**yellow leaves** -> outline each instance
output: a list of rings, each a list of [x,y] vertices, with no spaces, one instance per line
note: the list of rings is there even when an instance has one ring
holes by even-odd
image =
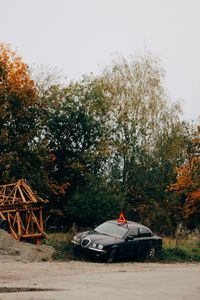
[[[4,74],[3,79],[1,75],[0,87],[0,91],[5,90],[11,94],[14,94],[20,97],[23,95],[27,95],[33,97],[36,95],[36,90],[35,85],[33,80],[31,80],[28,65],[24,63],[23,62],[22,60],[15,52],[11,51],[9,47],[3,44],[0,44],[0,59],[1,67],[4,71]]]

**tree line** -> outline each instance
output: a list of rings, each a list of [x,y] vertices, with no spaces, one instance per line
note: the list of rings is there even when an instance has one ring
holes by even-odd
[[[148,53],[128,59],[120,58],[102,71],[100,75],[86,75],[77,81],[72,81],[67,84],[52,81],[49,73],[41,74],[34,80],[30,69],[17,54],[6,45],[0,44],[0,183],[5,184],[24,178],[40,196],[49,200],[46,210],[49,225],[70,227],[73,223],[83,227],[89,227],[111,218],[117,218],[122,209],[128,219],[140,222],[161,233],[173,233],[178,223],[182,222],[190,227],[200,226],[200,131],[182,118],[180,105],[170,101],[164,84],[165,73],[158,59]]]

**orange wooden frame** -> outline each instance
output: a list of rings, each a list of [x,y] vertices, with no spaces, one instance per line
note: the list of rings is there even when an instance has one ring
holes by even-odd
[[[17,240],[22,239],[34,239],[36,240],[45,237],[42,214],[43,206],[48,201],[44,200],[37,196],[25,182],[23,179],[21,179],[15,183],[6,185],[0,186],[0,218],[8,221],[10,234]]]

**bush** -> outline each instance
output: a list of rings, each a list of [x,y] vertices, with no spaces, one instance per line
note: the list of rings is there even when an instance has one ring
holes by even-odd
[[[71,232],[69,233],[56,233],[48,235],[46,239],[45,238],[44,243],[51,246],[55,248],[55,251],[52,256],[52,259],[57,260],[65,261],[67,260],[71,260],[73,257],[73,247],[70,241],[71,241],[72,237],[72,233]]]

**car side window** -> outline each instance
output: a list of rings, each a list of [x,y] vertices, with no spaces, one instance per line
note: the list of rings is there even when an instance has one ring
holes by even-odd
[[[139,228],[139,237],[148,237],[152,236],[152,235],[151,231],[147,230],[149,229],[143,228]]]
[[[130,230],[128,235],[131,236],[137,237],[138,235],[138,228],[136,227],[132,227],[134,228],[130,228],[132,229]]]

